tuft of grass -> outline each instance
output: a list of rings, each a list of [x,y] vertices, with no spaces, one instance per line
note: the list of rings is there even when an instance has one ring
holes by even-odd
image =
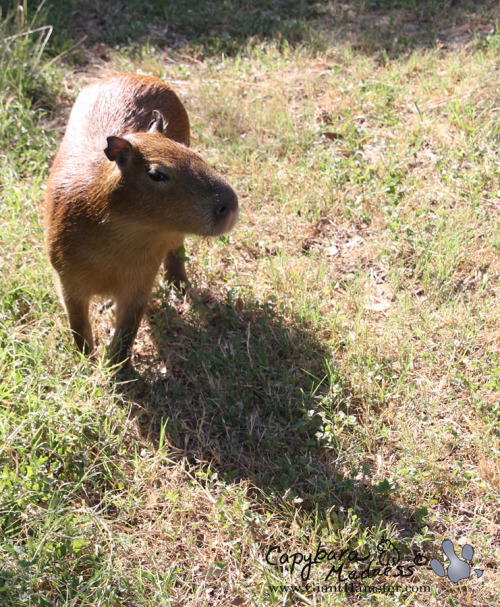
[[[308,605],[496,605],[498,600],[500,334],[498,328],[499,300],[498,32],[496,3],[413,1],[336,3],[219,1],[214,3],[129,1],[112,4],[28,0],[21,5],[0,1],[0,215],[0,603],[7,606]],[[104,360],[89,361],[75,353],[44,253],[42,219],[44,183],[73,99],[88,79],[118,70],[152,73],[171,83],[186,104],[193,126],[194,147],[235,185],[241,201],[241,220],[235,232],[221,239],[188,241],[188,271],[195,287],[185,297],[172,292],[159,280],[135,347],[136,376],[126,384],[113,382]],[[394,587],[394,576],[368,575],[369,588],[353,593],[330,588],[340,573],[325,579],[332,563],[353,579],[364,570],[353,554],[378,556],[383,540],[391,540],[405,564],[419,553],[426,563]],[[474,548],[474,565],[485,573],[455,584],[434,574],[427,563],[434,557],[446,564],[440,545],[445,538]],[[320,544],[332,552],[331,563],[315,563],[307,580],[286,558],[274,565],[265,559],[271,546],[281,555],[314,555]],[[99,356],[110,338],[111,312],[99,316],[93,304]]]

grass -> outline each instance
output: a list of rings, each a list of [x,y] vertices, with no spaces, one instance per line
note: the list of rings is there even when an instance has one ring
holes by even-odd
[[[500,414],[498,85],[500,38],[496,3],[415,1],[335,3],[219,1],[212,5],[189,2],[64,3],[26,2],[21,10],[2,0],[0,28],[0,281],[0,603],[8,607],[33,606],[322,605],[498,605],[499,598]],[[92,363],[75,354],[44,252],[42,210],[45,181],[72,103],[81,87],[94,77],[121,70],[151,73],[174,85],[191,115],[194,147],[229,179],[239,193],[242,214],[237,230],[220,240],[189,239],[188,272],[196,288],[188,298],[172,294],[159,279],[135,348],[136,381],[114,384],[103,360]],[[474,565],[485,573],[457,583],[436,576],[427,563],[434,557],[447,564],[441,549],[443,539],[474,547]],[[377,575],[379,542],[390,538],[404,566],[423,555],[409,578]],[[327,587],[367,568],[354,553],[374,557],[367,593],[346,594]],[[111,312],[99,315],[95,303],[93,319],[101,354],[112,325]],[[320,543],[332,556],[306,569],[292,555],[316,554]],[[404,588],[390,593],[382,587],[396,582]]]

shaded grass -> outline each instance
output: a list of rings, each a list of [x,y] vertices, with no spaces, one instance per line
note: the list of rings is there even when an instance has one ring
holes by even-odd
[[[404,0],[387,1],[357,0],[348,3],[331,0],[312,2],[305,0],[220,0],[200,3],[194,0],[122,0],[104,5],[96,0],[83,3],[78,0],[29,0],[26,13],[33,13],[39,6],[47,13],[50,23],[56,25],[52,40],[52,49],[67,50],[76,39],[91,48],[101,44],[100,51],[107,52],[103,45],[141,46],[145,44],[178,50],[186,49],[191,54],[207,57],[222,54],[233,56],[246,49],[248,43],[258,46],[262,42],[274,42],[284,47],[303,45],[312,51],[330,52],[339,41],[350,43],[359,53],[384,57],[396,57],[416,49],[466,43],[477,31],[482,35],[491,33],[491,26],[499,16],[497,3],[491,0],[472,1]],[[0,7],[7,10],[18,4],[9,0],[0,0]]]

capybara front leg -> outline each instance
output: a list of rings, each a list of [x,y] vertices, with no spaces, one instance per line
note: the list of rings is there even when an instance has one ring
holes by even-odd
[[[131,351],[147,302],[147,298],[141,298],[134,301],[124,301],[117,298],[115,301],[116,307],[116,316],[115,333],[110,348],[110,359],[113,364],[131,366]]]
[[[67,296],[63,297],[69,320],[70,327],[78,350],[85,354],[90,354],[93,350],[93,340],[92,331],[89,319],[89,298],[80,299]]]

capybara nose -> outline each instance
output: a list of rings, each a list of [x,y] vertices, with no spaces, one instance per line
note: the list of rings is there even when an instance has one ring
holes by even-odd
[[[238,216],[238,198],[232,187],[228,186],[222,189],[218,194],[217,199],[217,203],[214,209],[215,216],[220,228],[220,232],[223,233],[230,231],[236,223]]]

